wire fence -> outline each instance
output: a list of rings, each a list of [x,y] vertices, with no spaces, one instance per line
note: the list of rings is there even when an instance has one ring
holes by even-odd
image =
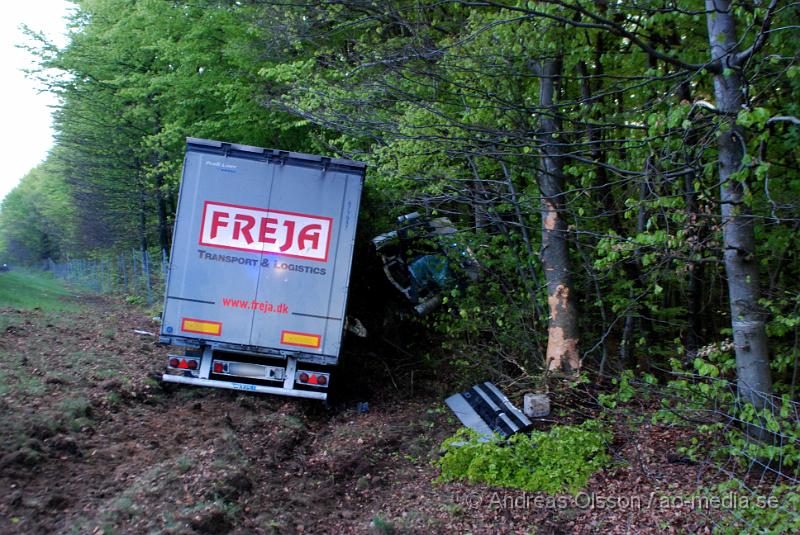
[[[159,300],[164,288],[167,276],[169,263],[166,251],[155,252],[133,249],[129,252],[100,256],[88,259],[71,259],[58,263],[50,259],[46,260],[44,268],[65,281],[98,293],[125,295],[150,305]]]
[[[762,394],[757,408],[741,397],[735,381],[693,373],[671,371],[672,380],[665,384],[656,384],[631,378],[624,381],[631,387],[629,400],[619,405],[595,398],[614,421],[634,422],[641,426],[643,414],[652,416],[651,424],[664,429],[682,430],[674,436],[683,437],[684,444],[671,444],[675,451],[683,452],[672,461],[692,466],[699,486],[693,504],[707,504],[698,508],[698,512],[707,516],[716,533],[800,533],[800,404],[787,395]],[[643,471],[642,478],[659,476]],[[620,387],[621,394],[628,387]],[[587,390],[586,397],[594,397]]]

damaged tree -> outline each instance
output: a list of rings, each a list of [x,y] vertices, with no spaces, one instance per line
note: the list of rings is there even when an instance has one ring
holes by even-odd
[[[556,116],[555,93],[555,82],[561,71],[560,57],[542,62],[539,68],[540,84],[540,105],[543,110],[538,138],[541,152],[541,163],[537,179],[541,196],[542,222],[542,242],[540,254],[547,285],[549,314],[546,359],[547,371],[573,373],[579,371],[581,363],[577,348],[579,340],[576,309],[571,289],[568,235],[568,228],[565,217],[563,160],[556,136],[559,126]]]

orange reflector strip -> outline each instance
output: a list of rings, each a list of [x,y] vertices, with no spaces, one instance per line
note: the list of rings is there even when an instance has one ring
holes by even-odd
[[[222,323],[218,322],[188,318],[183,318],[181,327],[181,331],[193,333],[217,336],[221,335]]]
[[[286,331],[282,331],[280,341],[281,344],[312,348],[319,348],[321,345],[321,336],[316,334],[312,334]]]

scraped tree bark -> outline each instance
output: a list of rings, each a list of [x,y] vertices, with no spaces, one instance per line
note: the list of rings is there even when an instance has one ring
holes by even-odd
[[[543,110],[538,138],[541,152],[541,163],[537,178],[541,196],[542,220],[542,245],[540,254],[547,284],[549,312],[546,364],[549,371],[571,373],[578,371],[581,364],[578,348],[579,337],[575,301],[571,286],[568,235],[568,227],[565,218],[563,159],[555,134],[560,130],[556,117],[555,92],[555,82],[560,73],[561,63],[557,58],[543,62],[539,68],[540,84],[540,105]]]
[[[742,168],[744,139],[742,129],[735,123],[738,112],[742,109],[744,82],[740,67],[759,46],[759,37],[748,52],[737,53],[737,30],[730,0],[706,0],[707,22],[712,59],[715,66],[714,87],[718,111],[726,122],[722,126],[718,139],[718,157],[725,271],[727,276],[732,326],[737,368],[737,387],[740,395],[758,408],[766,406],[766,394],[771,393],[772,385],[768,354],[768,346],[763,314],[758,305],[760,295],[757,263],[755,257],[754,224],[750,208],[744,198],[745,185],[735,174]]]

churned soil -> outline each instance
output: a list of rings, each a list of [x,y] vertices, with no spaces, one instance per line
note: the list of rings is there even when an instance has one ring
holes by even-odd
[[[616,533],[707,532],[710,518],[678,503],[665,506],[659,499],[665,495],[689,495],[704,479],[700,468],[674,456],[675,431],[643,424],[632,428],[620,423],[610,448],[617,462],[593,477],[584,495],[552,497],[464,483],[438,483],[435,461],[441,441],[459,428],[438,394],[418,383],[413,394],[393,383],[392,365],[364,366],[359,380],[369,382],[361,398],[357,387],[332,411],[317,402],[165,384],[158,381],[169,350],[156,344],[156,337],[134,331],[158,332],[158,326],[140,308],[106,298],[83,298],[81,312],[0,311],[0,533],[243,533]],[[609,503],[613,496],[628,502]]]

